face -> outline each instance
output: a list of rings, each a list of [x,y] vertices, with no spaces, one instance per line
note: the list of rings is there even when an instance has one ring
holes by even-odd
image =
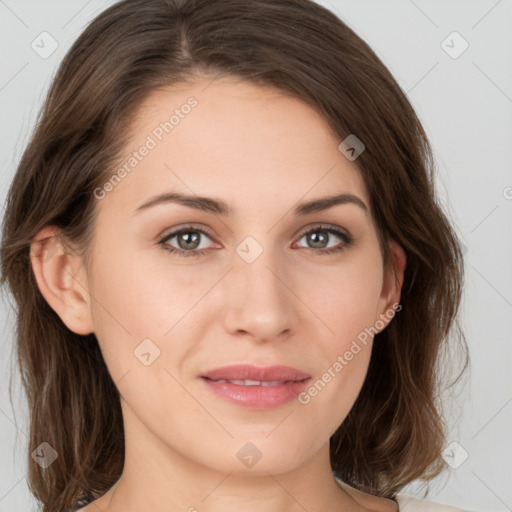
[[[321,450],[349,412],[365,379],[372,346],[372,326],[381,331],[389,320],[388,310],[399,298],[385,271],[367,192],[356,167],[337,149],[340,141],[311,107],[276,91],[225,78],[211,83],[204,81],[158,91],[147,97],[133,123],[130,142],[118,168],[126,168],[96,192],[98,216],[87,275],[91,329],[96,334],[109,371],[121,394],[127,440],[137,438],[140,448],[183,458],[216,470],[259,473],[286,471],[305,463]],[[222,371],[209,380],[203,376],[213,370],[232,365],[255,365],[256,373],[228,374]],[[298,371],[294,374],[257,373],[258,369],[282,364]],[[304,207],[305,203],[344,194],[345,199],[335,204]],[[187,196],[181,200],[165,200],[164,194]],[[258,385],[247,380],[280,381]],[[249,456],[259,460],[250,467]],[[223,380],[246,380],[234,384]]]

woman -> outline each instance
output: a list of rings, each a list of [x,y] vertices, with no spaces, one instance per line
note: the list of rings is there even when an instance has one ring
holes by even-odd
[[[2,275],[18,304],[18,355],[31,409],[30,485],[44,512],[68,510],[99,511],[222,510],[308,511],[427,510],[427,504],[398,493],[405,485],[419,478],[427,482],[444,470],[445,425],[438,397],[438,365],[449,339],[465,347],[457,321],[463,279],[461,251],[457,237],[436,201],[431,150],[422,126],[403,92],[370,47],[330,11],[307,0],[123,0],[101,13],[78,38],[59,68],[34,135],[21,160],[8,197],[2,245]],[[434,510],[457,510],[438,504]]]

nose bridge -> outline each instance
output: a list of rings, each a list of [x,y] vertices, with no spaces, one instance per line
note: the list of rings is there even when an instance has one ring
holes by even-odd
[[[247,293],[253,295],[256,291],[256,297],[252,297],[252,299],[259,297],[266,300],[274,301],[278,298],[284,299],[283,282],[278,278],[282,268],[281,261],[277,252],[271,245],[270,240],[271,237],[267,237],[266,242],[260,243],[254,236],[247,236],[236,248],[235,267],[237,278],[242,281],[241,288]]]
[[[254,237],[248,236],[235,248],[234,267],[230,277],[231,281],[228,321],[228,329],[233,330],[242,330],[251,334],[256,338],[263,339],[276,337],[283,331],[292,327],[293,295],[285,284],[287,280],[285,267],[277,252],[270,245],[266,247]]]

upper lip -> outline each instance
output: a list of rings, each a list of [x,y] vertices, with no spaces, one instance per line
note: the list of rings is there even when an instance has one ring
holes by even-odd
[[[294,368],[289,366],[277,365],[262,367],[246,364],[240,364],[238,365],[225,366],[207,372],[201,375],[201,377],[206,377],[213,380],[244,380],[267,381],[303,381],[311,376]]]

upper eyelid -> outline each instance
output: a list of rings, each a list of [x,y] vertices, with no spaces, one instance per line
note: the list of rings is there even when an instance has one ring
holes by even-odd
[[[159,240],[167,240],[183,232],[192,231],[197,231],[208,236],[213,239],[216,238],[211,234],[210,234],[206,228],[194,226],[187,226],[189,225],[181,227],[171,230],[168,234],[159,236]]]

